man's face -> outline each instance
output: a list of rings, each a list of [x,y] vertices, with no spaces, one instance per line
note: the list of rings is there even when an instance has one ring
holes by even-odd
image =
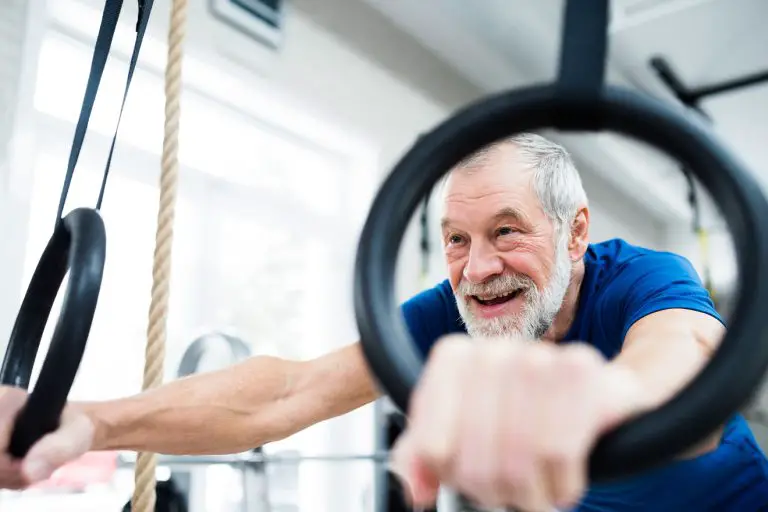
[[[533,172],[519,160],[514,146],[506,145],[495,149],[470,168],[454,170],[447,181],[444,195],[443,242],[451,283],[461,316],[471,336],[507,336],[529,339],[539,339],[550,326],[560,309],[569,284],[572,268],[568,249],[569,235],[567,226],[564,234],[558,234],[552,222],[543,210],[533,187]]]

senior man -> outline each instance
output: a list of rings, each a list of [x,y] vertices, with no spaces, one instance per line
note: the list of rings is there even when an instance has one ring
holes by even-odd
[[[613,425],[666,400],[700,370],[724,334],[724,325],[692,266],[681,256],[634,246],[618,239],[590,245],[588,201],[573,161],[562,147],[538,135],[522,134],[494,143],[452,169],[443,188],[442,235],[450,278],[408,300],[401,308],[408,327],[428,363],[413,398],[408,425],[395,450],[392,469],[408,481],[415,504],[434,504],[439,483],[446,483],[483,506],[510,506],[533,511],[572,506],[581,511],[756,511],[768,506],[768,464],[743,418],[738,414],[704,444],[662,468],[616,482],[589,486],[585,474],[587,455],[598,436]],[[130,450],[177,454],[234,453],[286,437],[320,421],[349,412],[379,397],[357,343],[313,360],[300,362],[260,356],[223,370],[182,379],[143,393],[113,401],[68,404],[59,429],[39,441],[22,461],[0,461],[0,487],[20,488],[48,477],[55,468],[89,450]],[[25,398],[23,391],[7,388],[0,398],[0,443],[7,443],[13,417]]]

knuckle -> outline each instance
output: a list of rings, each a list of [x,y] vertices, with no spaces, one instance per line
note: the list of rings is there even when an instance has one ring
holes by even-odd
[[[448,443],[442,442],[442,439],[426,438],[420,443],[416,449],[417,457],[422,460],[428,463],[429,466],[440,472],[448,471],[450,469],[451,461],[452,448]]]
[[[461,484],[461,489],[479,505],[486,507],[494,506],[499,504],[499,491],[504,484],[503,480],[496,471],[489,469],[486,464],[480,464],[462,463],[453,474],[453,479]]]
[[[489,369],[497,372],[504,371],[514,366],[517,359],[515,350],[510,350],[510,347],[499,345],[494,346],[490,346],[482,352],[482,364]]]
[[[569,487],[565,487],[557,493],[559,494],[554,497],[559,506],[569,508],[575,506],[580,500],[583,494],[583,490],[579,487],[573,485]]]
[[[466,336],[458,334],[452,334],[441,338],[432,350],[431,359],[435,361],[453,360],[466,354],[469,353],[471,345]]]
[[[551,369],[554,358],[553,352],[547,348],[537,346],[523,352],[518,359],[517,364],[517,370],[520,371],[524,378],[528,380],[535,380],[543,377],[548,370]]]
[[[555,467],[562,468],[569,468],[577,466],[582,461],[583,455],[583,451],[574,443],[559,443],[544,451],[542,455],[543,459],[549,464]]]
[[[574,375],[585,375],[599,367],[602,361],[599,353],[590,347],[583,345],[574,345],[564,350],[562,354],[561,361],[564,371]]]
[[[462,461],[457,464],[455,469],[453,472],[453,477],[456,481],[461,482],[462,486],[472,490],[477,490],[483,487],[488,482],[488,471],[484,465],[473,464],[466,461]]]
[[[530,480],[529,471],[530,473],[532,465],[525,462],[526,458],[509,457],[505,457],[501,467],[500,477],[506,489],[511,491],[518,490],[524,487],[526,482]]]

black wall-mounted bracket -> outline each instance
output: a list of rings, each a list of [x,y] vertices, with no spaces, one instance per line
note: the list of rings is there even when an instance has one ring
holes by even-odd
[[[683,104],[697,111],[711,122],[710,116],[701,108],[701,101],[712,96],[768,82],[768,70],[747,75],[719,83],[707,85],[695,88],[688,88],[666,59],[660,56],[656,56],[650,59],[650,65],[660,79]]]

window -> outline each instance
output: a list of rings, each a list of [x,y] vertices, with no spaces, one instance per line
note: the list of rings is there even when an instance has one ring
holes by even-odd
[[[102,212],[107,232],[107,257],[101,292],[88,346],[76,381],[70,396],[74,399],[105,399],[134,393],[141,388],[144,353],[142,342],[146,337],[146,326],[152,282],[152,261],[155,237],[153,226],[156,222],[158,189],[149,184],[116,173],[110,177],[110,193]],[[178,276],[194,275],[198,270],[192,257],[199,244],[195,227],[199,222],[201,211],[186,193],[178,198],[175,224],[172,291],[168,330],[171,336],[169,343],[181,338],[183,328],[191,319],[184,314],[193,311],[197,295],[194,283]],[[50,236],[59,198],[60,181],[52,178],[57,174],[61,177],[69,153],[40,153],[37,158],[30,216],[30,231],[25,269],[25,287]],[[80,206],[94,204],[101,176],[97,169],[79,168],[67,205]],[[35,364],[38,372],[42,361],[41,357]],[[52,320],[46,328],[51,329],[56,325]],[[47,344],[50,338],[47,334],[44,339]]]
[[[188,86],[184,91],[180,139],[180,184],[175,223],[165,379],[175,378],[175,368],[186,346],[205,329],[232,329],[251,345],[254,354],[266,353],[294,359],[309,359],[355,339],[351,278],[359,219],[359,200],[370,192],[360,188],[360,176],[349,176],[352,158],[285,131]],[[72,399],[106,399],[136,393],[141,387],[155,235],[164,105],[161,77],[148,69],[137,69],[127,103],[102,212],[107,230],[107,263],[98,308],[84,360],[71,394]],[[91,57],[92,46],[52,31],[42,44],[35,101],[38,133],[25,271],[25,286],[50,235]],[[66,208],[94,205],[123,90],[127,63],[112,57],[107,66]],[[280,442],[268,445],[265,451],[294,450],[304,453],[330,453],[347,446],[353,433],[357,453],[373,448],[371,414],[362,411],[318,425]],[[312,464],[298,471],[298,488],[292,499],[301,511],[315,511],[318,503],[331,499],[330,480],[367,482],[357,463],[331,469]],[[212,492],[221,488],[220,468],[209,470],[205,488]],[[117,487],[130,493],[129,482]]]
[[[191,90],[186,90],[183,96],[179,154],[180,163],[232,184],[257,189],[260,194],[280,194],[302,203],[318,214],[340,216],[344,198],[344,162],[338,155],[321,152],[302,141],[270,128],[263,120],[255,119]],[[34,105],[37,110],[55,119],[76,123],[89,70],[91,48],[63,36],[52,35],[42,43]],[[119,136],[120,144],[157,155],[162,152],[164,113],[164,95],[162,78],[139,68],[134,76],[121,123]],[[127,70],[127,63],[113,57],[108,60],[89,126],[89,131],[108,137],[114,132]]]

